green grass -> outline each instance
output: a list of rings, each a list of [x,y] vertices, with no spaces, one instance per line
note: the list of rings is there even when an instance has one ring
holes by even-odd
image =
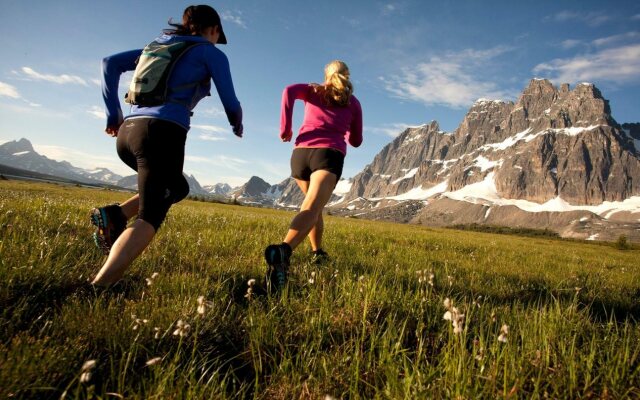
[[[111,291],[95,292],[85,285],[104,260],[92,243],[88,212],[94,206],[126,199],[126,193],[0,180],[0,398],[239,398],[278,399],[335,397],[395,399],[444,398],[640,398],[640,250],[620,250],[610,245],[442,229],[326,217],[326,247],[334,260],[328,265],[312,266],[307,243],[294,254],[291,283],[281,297],[256,294],[246,298],[248,278],[262,279],[265,268],[262,253],[265,245],[282,239],[293,212],[186,201],[174,206],[151,246]],[[455,334],[451,323],[443,319],[445,297],[466,316],[461,333]],[[96,359],[89,381],[80,382],[84,362]],[[179,319],[191,325],[185,337],[173,334]],[[197,314],[198,296],[207,297],[206,314]],[[497,341],[503,324],[510,327],[506,343]],[[160,356],[158,364],[147,366],[146,361]],[[150,286],[145,280],[158,273]]]

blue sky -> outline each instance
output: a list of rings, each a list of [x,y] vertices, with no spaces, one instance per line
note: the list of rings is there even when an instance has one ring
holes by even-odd
[[[345,164],[344,177],[354,176],[404,127],[437,120],[444,131],[454,130],[472,103],[479,98],[514,100],[533,77],[550,78],[555,83],[594,82],[611,102],[614,118],[619,122],[640,122],[640,1],[429,1],[423,0],[385,1],[237,0],[208,2],[221,13],[229,44],[220,46],[229,58],[236,91],[244,110],[245,138],[234,138],[216,95],[201,102],[196,109],[187,143],[185,172],[195,175],[202,184],[225,182],[238,186],[256,174],[274,185],[288,176],[291,145],[278,140],[280,98],[282,89],[290,83],[321,81],[324,64],[334,59],[342,59],[350,66],[356,94],[363,105],[365,142],[359,149],[350,148]],[[2,8],[0,74],[0,142],[27,137],[41,154],[85,168],[106,167],[124,176],[133,173],[116,157],[115,140],[103,133],[105,123],[99,82],[101,57],[125,50],[140,48],[159,34],[170,17],[180,20],[183,9],[192,3],[147,0],[95,2],[84,1],[0,0]],[[298,103],[295,117],[296,127],[301,119],[302,103]],[[119,85],[123,94],[131,75],[126,74]]]

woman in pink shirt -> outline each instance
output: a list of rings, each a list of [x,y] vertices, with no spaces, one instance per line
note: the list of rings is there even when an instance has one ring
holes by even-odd
[[[287,281],[289,262],[292,252],[308,234],[315,258],[323,257],[327,255],[321,248],[323,229],[322,211],[329,200],[341,174],[348,143],[357,148],[362,142],[362,110],[359,102],[353,93],[348,66],[343,61],[333,61],[325,67],[325,84],[296,84],[286,87],[283,92],[282,101],[280,137],[284,143],[291,141],[293,107],[295,100],[303,100],[305,105],[303,122],[295,141],[295,147],[291,159],[292,176],[305,195],[300,211],[293,219],[282,243],[269,245],[265,250],[265,258],[268,265],[267,277],[267,285],[276,290],[283,288]]]

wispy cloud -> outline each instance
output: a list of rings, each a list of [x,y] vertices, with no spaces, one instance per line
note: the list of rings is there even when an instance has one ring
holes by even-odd
[[[0,81],[0,97],[6,97],[19,100],[27,104],[31,107],[40,107],[41,105],[30,101],[22,97],[18,91],[15,87],[9,84]]]
[[[88,86],[87,81],[79,76],[65,74],[59,75],[46,74],[40,73],[29,67],[22,67],[21,70],[24,75],[28,78],[32,80],[39,81],[45,81],[58,84],[77,84],[85,86]]]
[[[580,40],[570,39],[569,39],[562,41],[560,44],[561,47],[565,49],[570,49],[581,45],[585,43],[584,42]]]
[[[212,125],[195,124],[190,127],[193,129],[197,129],[202,130],[208,132],[225,133],[229,131],[229,129],[226,129],[218,126]]]
[[[553,81],[557,83],[591,81],[606,81],[617,83],[640,82],[640,44],[634,44],[606,49],[594,53],[575,56],[571,58],[555,59],[549,62],[539,64],[533,69],[533,73],[546,75]]]
[[[378,126],[374,127],[367,127],[366,130],[371,133],[385,135],[393,138],[396,137],[408,128],[417,126],[412,124],[400,123],[389,123]]]
[[[0,96],[5,97],[14,98],[12,99],[17,99],[21,98],[20,94],[19,94],[17,89],[13,86],[9,84],[2,82],[0,82]]]
[[[639,20],[640,20],[640,14],[636,14],[632,16],[631,19],[632,20],[636,21]]]
[[[400,98],[421,102],[427,105],[442,105],[459,108],[468,106],[479,98],[503,99],[512,97],[511,93],[499,88],[497,83],[481,79],[477,72],[486,69],[493,59],[513,49],[504,45],[485,50],[467,49],[456,53],[451,51],[443,56],[434,56],[425,62],[420,62],[410,67],[403,67],[397,76],[380,78],[387,90],[394,95]]]
[[[603,24],[611,20],[613,18],[609,16],[602,12],[581,12],[565,10],[557,13],[553,15],[545,16],[544,21],[560,22],[575,21],[581,22],[587,24],[588,26],[595,27]]]
[[[247,28],[247,26],[242,17],[242,12],[240,11],[234,12],[230,11],[226,10],[228,11],[223,11],[221,14],[221,18],[226,21],[228,21],[237,25],[245,29]]]
[[[594,40],[592,42],[595,46],[602,47],[610,46],[616,43],[632,40],[630,41],[634,41],[640,38],[640,32],[635,31],[631,31],[623,34],[614,35]]]
[[[218,117],[223,116],[225,115],[224,111],[216,107],[213,106],[205,109],[198,109],[197,112],[197,116],[214,117]]]
[[[225,141],[228,139],[225,137],[219,136],[206,133],[201,133],[203,134],[198,135],[198,139],[208,141]]]
[[[103,107],[96,106],[92,106],[87,112],[88,113],[94,117],[101,120],[106,120],[106,115],[104,110]]]
[[[210,157],[197,156],[189,155],[185,155],[185,161],[196,163],[201,163],[218,166],[225,167],[231,169],[235,169],[240,167],[248,163],[248,161],[241,159],[222,155],[218,155]]]
[[[226,136],[221,136],[229,133],[231,129],[226,129],[218,126],[212,125],[205,125],[195,124],[191,126],[193,130],[198,131],[205,131],[199,133],[197,137],[198,139],[208,141],[224,141],[229,138]]]

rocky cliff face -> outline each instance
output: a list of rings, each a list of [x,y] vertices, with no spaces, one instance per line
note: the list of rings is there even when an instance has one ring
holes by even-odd
[[[354,183],[345,201],[363,197],[370,199],[394,198],[405,199],[418,199],[430,197],[428,192],[454,192],[470,185],[482,182],[495,186],[497,196],[507,199],[519,199],[539,203],[544,203],[558,197],[573,205],[596,205],[606,201],[620,201],[640,194],[640,179],[632,179],[640,175],[640,158],[635,146],[637,127],[631,124],[624,129],[612,117],[608,102],[594,85],[583,83],[571,90],[566,83],[557,88],[547,80],[533,79],[515,103],[480,99],[472,106],[457,129],[450,133],[442,132],[436,122],[406,130],[380,152],[368,166],[354,178]]]

